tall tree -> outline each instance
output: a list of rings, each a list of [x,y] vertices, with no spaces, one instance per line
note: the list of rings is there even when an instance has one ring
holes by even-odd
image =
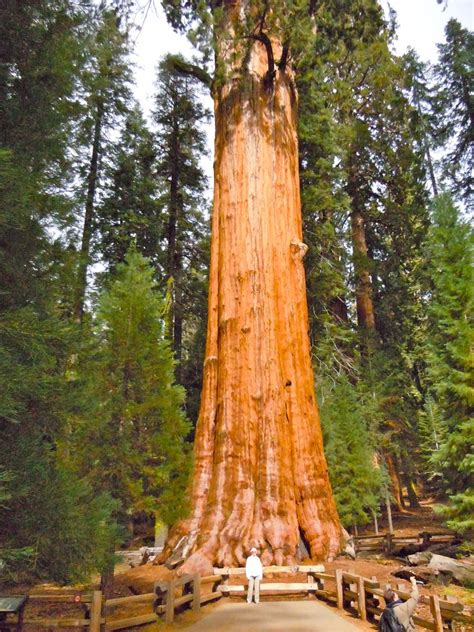
[[[403,58],[406,80],[406,86],[410,100],[414,107],[413,116],[413,126],[420,131],[416,136],[419,140],[420,146],[423,152],[433,194],[438,196],[439,188],[433,155],[435,131],[433,109],[435,94],[430,82],[430,69],[428,65],[420,60],[413,49],[409,49]]]
[[[86,88],[84,116],[80,132],[90,153],[87,161],[82,168],[85,184],[84,212],[80,246],[74,311],[77,320],[82,322],[87,285],[87,273],[91,260],[91,243],[94,227],[96,198],[103,155],[106,143],[106,134],[117,114],[124,113],[129,94],[130,69],[126,59],[128,53],[126,33],[122,32],[117,14],[113,11],[103,11],[92,35],[93,42],[90,48],[90,60],[89,67],[84,75]]]
[[[174,363],[169,343],[165,336],[166,305],[157,292],[153,267],[132,245],[123,262],[118,264],[109,289],[103,292],[99,302],[94,354],[85,357],[82,371],[97,405],[91,413],[89,422],[79,418],[75,424],[75,459],[80,469],[96,490],[107,490],[120,504],[119,519],[125,527],[131,514],[140,510],[155,511],[165,523],[176,517],[185,501],[177,501],[185,496],[175,483],[186,479],[187,459],[184,439],[189,429],[182,410],[184,395],[182,388],[174,384]]]
[[[147,126],[140,108],[136,105],[127,115],[122,133],[114,151],[108,170],[103,202],[96,209],[97,248],[108,271],[113,273],[117,265],[123,262],[130,246],[134,243],[138,251],[152,262],[156,270],[157,281],[164,274],[162,237],[163,229],[163,211],[158,199],[159,187],[156,177],[156,166],[157,154],[152,133]]]
[[[7,549],[21,549],[32,554],[24,560],[23,571],[30,577],[68,581],[91,576],[113,537],[113,522],[110,528],[111,503],[103,496],[93,496],[81,480],[74,480],[59,455],[59,446],[64,437],[70,407],[67,362],[77,343],[73,329],[62,320],[60,284],[66,277],[68,255],[60,238],[53,240],[52,235],[71,226],[73,219],[67,190],[71,183],[71,157],[68,150],[72,137],[72,128],[77,122],[76,91],[81,79],[86,26],[91,14],[88,3],[28,1],[0,4],[0,227],[0,388],[2,392],[0,407],[0,470],[9,472],[9,479],[4,481],[8,502],[0,507],[0,540]],[[65,547],[72,555],[62,554]]]
[[[67,227],[71,219],[71,207],[64,192],[70,181],[68,175],[71,166],[67,150],[71,137],[72,126],[77,122],[74,91],[79,81],[82,62],[83,31],[87,13],[72,8],[67,1],[54,3],[26,1],[21,3],[5,2],[0,6],[0,221],[1,229],[0,242],[1,310],[39,303],[45,295],[50,272],[48,258],[44,256],[49,247],[46,226]]]
[[[426,375],[428,384],[428,392],[442,416],[445,435],[433,451],[432,458],[443,474],[442,486],[451,499],[451,506],[446,513],[452,527],[464,532],[473,532],[472,510],[474,505],[474,466],[472,452],[472,442],[474,434],[474,423],[473,410],[474,402],[472,352],[473,329],[472,314],[473,291],[472,264],[473,235],[471,227],[464,221],[449,195],[445,194],[435,200],[433,208],[433,224],[428,235],[426,252],[431,294],[429,308],[427,363]],[[427,399],[426,413],[431,400]]]
[[[427,225],[426,196],[424,188],[422,129],[405,95],[405,71],[400,62],[390,51],[391,28],[378,14],[348,41],[341,40],[320,50],[316,63],[302,63],[300,117],[303,197],[307,240],[313,252],[308,266],[312,329],[315,333],[315,354],[320,372],[345,370],[363,391],[365,387],[378,402],[378,426],[385,431],[376,443],[385,449],[385,460],[394,480],[394,497],[403,502],[398,481],[404,478],[414,505],[416,501],[411,480],[413,475],[404,444],[409,442],[414,451],[416,444],[416,418],[422,395],[415,387],[415,341],[423,310],[419,300],[421,245]],[[355,341],[350,335],[355,323],[358,330]],[[348,309],[352,302],[356,305],[356,324],[352,310]],[[338,21],[344,23],[345,17],[339,14]],[[354,352],[357,342],[361,353]],[[346,254],[352,250],[352,260]]]
[[[294,561],[300,536],[307,540],[313,558],[332,557],[341,547],[342,533],[327,473],[311,369],[303,258],[307,248],[302,241],[296,121],[296,94],[290,50],[296,55],[300,44],[313,42],[320,17],[313,2],[267,3],[224,2],[218,6],[213,3],[167,2],[163,4],[172,25],[183,30],[196,28],[194,41],[215,47],[216,71],[212,84],[216,115],[214,204],[213,208],[208,330],[200,415],[196,435],[191,518],[175,527],[163,556],[169,555],[184,535],[189,558],[184,568],[209,568],[212,563],[225,564],[242,563],[250,544],[260,547],[264,563]],[[367,11],[358,3],[350,5],[350,27],[357,23],[356,15]]]
[[[158,74],[154,118],[157,128],[156,138],[158,155],[157,169],[161,185],[160,202],[165,211],[165,222],[164,233],[167,244],[166,260],[164,266],[171,299],[169,316],[171,337],[177,365],[177,379],[181,380],[182,355],[186,321],[191,320],[198,307],[195,292],[188,292],[193,278],[206,262],[206,258],[200,261],[199,252],[208,232],[204,219],[206,178],[199,163],[206,149],[206,141],[203,125],[209,115],[200,102],[200,82],[194,77],[179,70],[185,63],[181,57],[166,57],[160,64]]]
[[[462,27],[457,20],[451,18],[445,27],[446,43],[438,45],[439,53],[439,62],[434,66],[437,92],[437,128],[438,142],[445,150],[445,155],[442,161],[444,175],[454,194],[465,201],[467,205],[472,205],[474,178],[474,106],[473,99],[474,85],[474,33]]]

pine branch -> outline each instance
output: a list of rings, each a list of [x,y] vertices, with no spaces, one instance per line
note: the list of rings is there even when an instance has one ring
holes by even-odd
[[[193,76],[199,80],[211,90],[212,90],[213,81],[211,76],[202,68],[196,65],[184,61],[181,57],[172,55],[173,56],[169,56],[168,61],[171,67],[178,72],[184,75]]]

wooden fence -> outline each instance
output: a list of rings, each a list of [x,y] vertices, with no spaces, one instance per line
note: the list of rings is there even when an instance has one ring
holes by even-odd
[[[83,608],[83,616],[76,618],[25,618],[24,624],[38,629],[43,628],[80,628],[89,632],[110,632],[156,622],[160,619],[160,615],[164,615],[165,620],[169,623],[174,620],[175,610],[189,603],[194,611],[198,611],[203,604],[222,596],[222,592],[214,589],[216,584],[223,580],[219,574],[201,578],[199,575],[185,575],[170,582],[160,582],[156,584],[154,592],[117,598],[105,599],[101,591],[95,591],[91,594],[79,595],[29,595],[29,603],[63,603],[75,604]],[[147,612],[125,618],[118,616],[114,616],[114,609],[118,607],[141,605],[147,606]],[[212,583],[211,592],[201,595],[201,586]]]
[[[378,551],[383,552],[389,555],[397,548],[412,544],[428,544],[444,543],[448,544],[452,542],[456,539],[456,534],[444,532],[429,532],[425,531],[413,536],[398,536],[394,533],[374,534],[358,536],[351,536],[354,542],[356,553],[362,551]]]
[[[305,572],[307,576],[307,582],[294,583],[290,582],[268,583],[260,583],[260,593],[286,594],[293,592],[304,593],[318,597],[335,604],[338,609],[348,609],[359,616],[362,620],[373,620],[382,613],[384,605],[383,594],[387,584],[383,589],[375,577],[371,579],[337,569],[334,574],[321,571],[321,567],[300,565],[293,567],[264,567],[264,576],[270,572],[274,573]],[[414,617],[415,623],[421,628],[438,632],[453,628],[453,623],[466,624],[465,630],[474,630],[474,616],[465,613],[463,604],[457,601],[443,600],[435,595],[421,595],[419,603],[429,607],[431,619],[425,619],[419,616]],[[225,581],[216,587],[224,594],[244,594],[246,589],[244,584],[228,584],[229,577],[243,574],[245,569],[237,568],[214,569]],[[395,588],[402,599],[409,599],[409,594],[403,584],[399,584]]]
[[[245,574],[244,568],[215,568],[213,575],[201,578],[197,575],[185,575],[168,582],[157,582],[153,593],[108,599],[104,599],[101,591],[95,591],[91,594],[78,596],[58,596],[30,595],[30,601],[47,601],[59,603],[74,603],[83,608],[84,612],[82,618],[40,619],[25,619],[25,624],[34,625],[34,629],[74,627],[93,632],[109,632],[157,622],[162,616],[167,623],[172,623],[177,610],[187,606],[198,612],[203,604],[226,595],[245,594],[246,584],[234,584],[232,579]],[[312,595],[330,602],[340,609],[347,609],[364,620],[372,620],[383,611],[383,589],[375,577],[370,579],[338,569],[333,573],[326,573],[321,565],[304,566],[300,565],[292,567],[264,567],[264,575],[306,573],[307,582],[262,582],[259,590],[264,594],[298,594]],[[466,611],[460,602],[440,599],[437,595],[421,596],[420,603],[429,607],[430,619],[415,615],[414,620],[419,628],[441,632],[447,629],[453,630],[454,621],[465,627],[457,629],[474,630],[474,617]],[[145,605],[147,611],[124,618],[113,612],[118,607],[136,605]],[[409,595],[402,585],[394,587],[402,599],[407,599]]]

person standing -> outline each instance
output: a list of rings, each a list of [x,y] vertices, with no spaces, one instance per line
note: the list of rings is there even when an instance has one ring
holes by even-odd
[[[416,629],[413,621],[413,617],[419,598],[419,590],[415,579],[413,576],[409,578],[413,589],[410,594],[410,598],[405,602],[399,599],[398,594],[391,589],[387,589],[384,593],[384,598],[386,603],[386,607],[381,617],[379,625],[379,630],[399,630],[403,629],[407,632],[415,632]],[[389,622],[393,615],[395,618],[395,623],[402,627],[396,627]]]
[[[257,549],[253,546],[250,551],[251,555],[246,559],[246,576],[248,580],[248,586],[247,603],[252,603],[253,592],[255,596],[255,603],[259,604],[259,598],[260,582],[263,576],[263,569],[261,561],[257,554]]]

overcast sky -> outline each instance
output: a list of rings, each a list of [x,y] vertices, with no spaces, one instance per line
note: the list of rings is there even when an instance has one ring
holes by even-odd
[[[435,61],[437,53],[436,44],[444,40],[444,26],[451,17],[455,17],[466,27],[472,30],[474,26],[474,0],[448,0],[445,8],[434,0],[380,0],[386,10],[389,2],[398,15],[398,39],[396,45],[397,52],[402,53],[410,46],[416,49],[420,57],[426,61]],[[146,113],[150,110],[155,71],[158,60],[168,52],[180,52],[186,56],[192,56],[192,47],[185,37],[177,35],[168,25],[162,12],[159,0],[155,0],[147,15],[136,16],[137,27],[142,27],[136,36],[136,94]]]

